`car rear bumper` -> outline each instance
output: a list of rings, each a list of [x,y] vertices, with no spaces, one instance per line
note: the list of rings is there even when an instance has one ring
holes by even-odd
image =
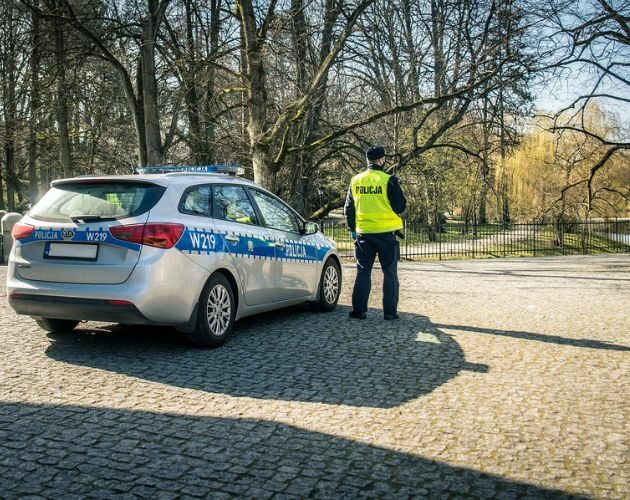
[[[52,318],[150,324],[176,325],[189,322],[208,272],[192,262],[178,251],[159,252],[148,249],[126,282],[118,284],[94,284],[64,283],[28,280],[18,277],[15,271],[15,262],[10,258],[7,276],[7,293],[10,305],[18,314]]]
[[[153,323],[140,312],[135,305],[127,301],[63,297],[55,296],[26,294],[14,292],[9,294],[8,299],[9,305],[19,314],[27,315],[35,317],[80,320],[88,319],[96,321],[115,321],[120,323],[145,324]]]

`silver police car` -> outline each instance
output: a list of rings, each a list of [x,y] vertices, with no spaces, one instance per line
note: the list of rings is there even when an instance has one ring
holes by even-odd
[[[72,330],[81,320],[109,321],[130,324],[173,325],[195,345],[213,347],[221,345],[229,335],[235,321],[249,315],[306,302],[319,311],[333,311],[337,304],[341,288],[341,268],[335,244],[320,232],[317,224],[304,220],[288,205],[253,182],[238,177],[239,166],[145,168],[140,175],[78,177],[54,181],[50,190],[13,229],[14,246],[9,259],[7,286],[9,304],[17,313],[32,316],[45,331],[56,332]]]

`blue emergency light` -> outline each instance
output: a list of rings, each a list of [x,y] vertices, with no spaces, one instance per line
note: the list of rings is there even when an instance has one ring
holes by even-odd
[[[163,166],[141,167],[135,169],[135,172],[139,174],[156,174],[179,173],[219,174],[238,175],[244,175],[244,168],[238,165],[226,165],[183,166]]]

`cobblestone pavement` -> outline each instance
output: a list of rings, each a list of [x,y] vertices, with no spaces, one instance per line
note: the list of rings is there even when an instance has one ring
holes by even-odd
[[[630,363],[630,255],[552,258],[401,264],[401,320],[386,323],[381,317],[378,271],[367,321],[347,320],[350,287],[354,279],[353,267],[346,264],[343,305],[331,314],[317,314],[300,307],[239,321],[233,336],[220,350],[200,350],[188,346],[170,329],[123,327],[102,323],[82,323],[73,334],[45,335],[30,318],[16,316],[0,296],[0,497],[103,498],[252,497],[256,498],[423,497],[493,497],[497,498],[579,496],[610,498],[630,498],[628,427]]]

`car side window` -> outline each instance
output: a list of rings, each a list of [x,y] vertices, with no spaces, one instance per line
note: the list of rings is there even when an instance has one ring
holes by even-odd
[[[212,189],[214,205],[214,214],[215,218],[253,225],[258,224],[255,211],[244,189],[240,186],[220,185],[214,185]]]
[[[187,189],[182,197],[179,207],[180,212],[195,215],[206,216],[210,217],[212,215],[211,192],[211,185],[199,185]]]
[[[282,202],[275,198],[257,190],[251,190],[254,198],[267,227],[280,230],[299,233],[300,229],[298,218],[292,210]]]

